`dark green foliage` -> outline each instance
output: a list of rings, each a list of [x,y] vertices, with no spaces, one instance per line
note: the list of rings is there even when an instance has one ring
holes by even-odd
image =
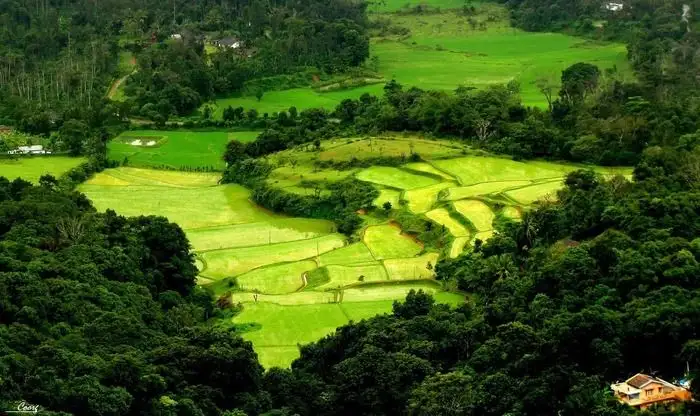
[[[25,131],[45,135],[60,127],[64,120],[79,119],[94,129],[104,123],[119,124],[128,116],[143,117],[161,126],[172,116],[189,114],[215,95],[255,91],[261,97],[270,82],[248,82],[284,74],[293,79],[289,87],[301,82],[293,74],[300,71],[307,84],[312,80],[311,74],[329,74],[348,70],[361,64],[370,54],[364,3],[339,0],[293,3],[277,0],[261,2],[196,0],[179,4],[154,1],[121,0],[99,5],[82,0],[38,5],[8,0],[0,1],[0,20],[6,30],[0,35],[0,124],[12,124]],[[218,38],[234,38],[238,40],[238,48],[221,47],[219,53],[208,56],[203,44]],[[126,101],[110,102],[103,98],[113,82],[122,77]],[[120,56],[129,53],[135,55],[136,65],[132,68],[131,56]],[[71,137],[74,150],[81,138]]]
[[[220,409],[243,409],[251,415],[268,408],[267,398],[260,394],[262,370],[250,345],[233,332],[199,326],[208,318],[215,315],[211,295],[195,285],[196,268],[185,235],[179,227],[160,217],[123,218],[112,212],[97,214],[83,195],[56,190],[55,181],[45,176],[41,186],[34,187],[18,179],[12,182],[0,177],[0,324],[0,403],[3,409],[13,409],[20,400],[77,415],[121,415],[186,413],[219,415]]]

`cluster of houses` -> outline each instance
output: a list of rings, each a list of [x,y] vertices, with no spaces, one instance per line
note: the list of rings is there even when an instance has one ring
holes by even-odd
[[[240,54],[249,58],[253,56],[257,51],[255,48],[247,47],[244,41],[237,37],[233,36],[228,36],[222,38],[205,40],[207,43],[221,49],[229,49],[234,50]],[[170,35],[170,40],[182,41],[184,37],[182,33],[174,33]],[[204,36],[200,35],[196,38],[199,40],[204,40]]]
[[[13,150],[8,151],[7,154],[14,155],[38,155],[51,154],[52,152],[44,149],[43,145],[31,145],[29,146],[20,146]]]
[[[609,2],[604,5],[604,9],[615,12],[620,11],[621,11],[625,8],[623,3]]]

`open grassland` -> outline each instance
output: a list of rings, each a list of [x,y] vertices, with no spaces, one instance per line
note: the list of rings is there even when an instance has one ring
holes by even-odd
[[[482,87],[492,84],[504,84],[514,79],[520,82],[523,101],[529,105],[546,106],[546,101],[535,85],[537,78],[545,76],[557,79],[563,70],[576,62],[587,62],[597,65],[602,69],[615,68],[619,76],[631,76],[624,44],[594,42],[562,34],[525,32],[510,26],[507,20],[507,13],[501,6],[489,5],[480,8],[480,14],[474,17],[461,15],[458,11],[418,15],[414,14],[396,15],[391,17],[393,25],[408,27],[411,31],[410,39],[374,42],[372,52],[380,58],[380,71],[387,77],[394,76],[397,81],[413,85],[414,81],[423,88],[453,90],[455,85]],[[401,62],[410,55],[410,66]],[[471,26],[473,21],[477,22],[479,27]]]
[[[319,160],[335,160],[340,161],[354,159],[367,159],[377,157],[384,157],[409,156],[414,152],[427,159],[451,157],[458,156],[467,148],[458,142],[431,140],[418,137],[388,137],[384,138],[359,138],[342,141],[343,140],[327,141],[322,143],[322,151],[319,155]],[[437,174],[431,171],[428,164],[421,163],[409,165],[417,170]]]
[[[17,159],[0,159],[0,177],[5,177],[10,180],[17,178],[21,178],[33,183],[38,183],[39,178],[46,173],[58,177],[75,167],[86,161],[86,159],[81,157],[45,156],[34,156],[32,157],[21,157]]]
[[[307,165],[283,165],[272,171],[266,181],[271,185],[280,188],[297,188],[304,181],[321,181],[327,183],[336,182],[346,178],[355,173],[355,170],[346,170],[342,171],[326,169],[324,170],[318,170],[311,166]],[[309,193],[314,189],[308,188]],[[282,159],[284,160],[286,164],[286,159]]]
[[[223,131],[189,131],[183,130],[171,131],[149,130],[135,130],[125,132],[108,143],[109,158],[122,163],[127,158],[130,165],[144,167],[192,168],[199,167],[221,170],[225,167],[222,157],[226,144],[233,139],[245,142],[253,141],[259,133],[254,131],[231,132]]]
[[[380,0],[378,1],[369,2],[368,11],[371,13],[389,13],[417,7],[417,6],[444,9],[457,9],[462,7],[466,4],[478,6],[478,2],[471,1],[467,3],[465,0]]]
[[[414,256],[420,252],[422,247],[412,239],[406,236],[402,235],[400,227],[391,225],[378,225],[369,227],[365,230],[363,238],[364,243],[368,246],[375,259],[407,258]]]
[[[349,161],[355,159],[361,160],[382,157],[407,157],[416,152],[424,159],[454,158],[465,154],[468,149],[463,143],[455,141],[427,139],[418,134],[414,135],[388,135],[377,137],[334,139],[321,141],[321,152],[311,151],[308,145],[280,152],[271,156],[271,160],[283,165],[288,165],[292,159],[301,165],[307,164],[312,171],[312,163],[318,161]],[[439,170],[432,168],[438,172],[427,171],[429,165],[422,163],[412,163],[408,165],[409,169],[431,173],[440,176]]]

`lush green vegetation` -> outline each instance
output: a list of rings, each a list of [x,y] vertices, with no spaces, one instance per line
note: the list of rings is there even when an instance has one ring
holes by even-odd
[[[187,131],[179,130],[175,131],[157,130],[128,130],[109,142],[108,147],[109,158],[124,165],[139,167],[151,167],[163,169],[185,169],[194,170],[198,169],[221,170],[225,167],[222,157],[227,143],[231,140],[237,140],[243,142],[249,142],[255,139],[259,133],[255,131]]]
[[[435,265],[438,256],[413,257],[420,252],[420,246],[409,237],[400,235],[400,229],[388,226],[369,227],[365,235],[365,242],[347,245],[345,238],[334,232],[336,227],[328,221],[300,218],[289,218],[273,214],[252,204],[250,192],[237,184],[217,185],[219,175],[212,173],[193,173],[120,167],[99,173],[79,187],[100,211],[113,210],[126,216],[161,215],[182,226],[199,261],[199,283],[209,287],[219,296],[228,297],[244,305],[246,312],[228,324],[239,325],[253,320],[247,305],[256,306],[261,302],[282,306],[271,308],[277,314],[258,318],[259,329],[243,334],[246,339],[252,340],[264,366],[280,365],[287,366],[298,354],[297,344],[311,341],[331,331],[334,326],[316,320],[303,324],[308,330],[302,333],[288,332],[282,343],[273,340],[279,340],[276,328],[286,322],[297,322],[293,312],[296,308],[320,303],[335,302],[351,316],[363,316],[373,310],[384,312],[390,311],[392,300],[401,299],[413,286],[391,286],[373,285],[360,293],[337,291],[342,288],[399,279],[431,279],[435,272],[426,269],[427,262]],[[441,288],[427,282],[430,293],[439,293]],[[362,312],[353,313],[354,304],[360,302]],[[338,324],[347,323],[350,318],[344,317]],[[314,282],[314,275],[322,275],[321,280]],[[271,325],[266,319],[275,319],[278,323]],[[459,299],[461,295],[444,299]]]
[[[436,415],[685,416],[700,413],[697,402],[638,410],[620,404],[606,392],[609,385],[642,369],[669,380],[697,377],[700,366],[700,196],[699,1],[641,0],[614,12],[603,0],[509,0],[504,6],[447,0],[364,3],[360,1],[254,2],[198,0],[190,3],[119,0],[112,3],[0,1],[0,153],[24,144],[42,144],[56,154],[82,155],[79,166],[61,166],[64,157],[13,161],[22,179],[7,180],[14,170],[0,170],[0,409],[15,409],[22,400],[55,415]],[[241,96],[214,108],[200,103],[231,95]],[[229,37],[238,47],[215,46],[209,41]],[[137,124],[146,139],[132,138]]]
[[[544,77],[556,79],[562,70],[576,62],[588,62],[612,71],[609,76],[617,78],[631,78],[624,45],[617,43],[597,42],[564,34],[524,32],[509,25],[506,11],[494,5],[480,5],[474,15],[462,12],[463,2],[436,1],[415,3],[455,10],[438,12],[430,11],[390,15],[374,15],[376,32],[370,46],[370,53],[378,63],[376,69],[386,79],[393,79],[405,85],[428,89],[452,91],[458,86],[483,88],[495,84],[505,84],[512,80],[520,82],[523,103],[532,106],[547,107],[547,101],[538,88],[537,79]],[[380,95],[382,85],[369,85],[337,91],[322,91],[310,87],[268,92],[258,101],[254,95],[216,100],[214,116],[220,116],[226,106],[249,108],[256,108],[259,112],[272,114],[294,106],[300,110],[310,108],[334,108],[345,98],[357,99],[364,93]],[[369,10],[393,12],[409,3],[404,1],[390,1],[385,4],[379,2]]]
[[[6,158],[0,159],[0,176],[10,179],[21,178],[37,184],[39,179],[44,174],[59,176],[85,162],[85,158],[77,157],[51,156],[35,156],[31,157],[24,157],[12,159]]]

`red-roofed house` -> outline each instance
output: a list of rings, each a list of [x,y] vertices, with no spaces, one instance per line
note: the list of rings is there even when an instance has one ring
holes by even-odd
[[[685,388],[668,382],[659,378],[639,373],[624,382],[611,385],[611,388],[618,400],[631,406],[641,409],[645,409],[655,404],[671,404],[679,402],[691,400],[691,393]]]

